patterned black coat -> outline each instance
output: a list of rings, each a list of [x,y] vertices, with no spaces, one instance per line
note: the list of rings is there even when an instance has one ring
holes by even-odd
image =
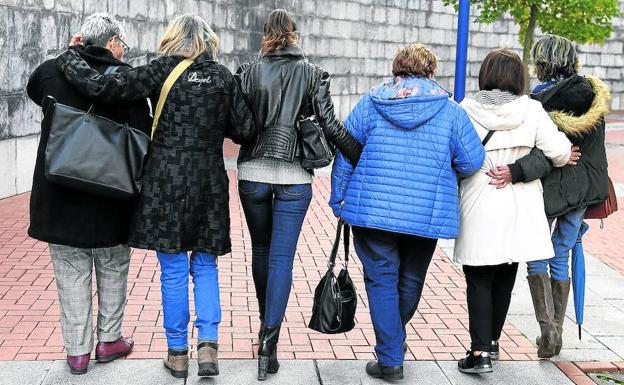
[[[256,132],[251,112],[237,82],[229,70],[211,59],[209,53],[204,53],[185,71],[172,88],[163,109],[155,135],[143,179],[143,189],[133,219],[129,244],[134,247],[169,253],[196,250],[222,255],[231,251],[230,235],[228,180],[224,165],[222,151],[224,138],[229,137],[239,144],[252,140]],[[105,101],[133,100],[149,95],[155,107],[162,86],[167,76],[180,61],[182,57],[160,57],[150,64],[113,76],[102,76],[91,68],[71,50],[57,58],[56,62],[70,83],[90,97]]]

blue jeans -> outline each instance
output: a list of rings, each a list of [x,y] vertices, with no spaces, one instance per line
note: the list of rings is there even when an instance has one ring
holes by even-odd
[[[406,338],[406,325],[414,315],[420,300],[427,271],[437,244],[437,240],[359,227],[353,227],[354,243],[357,254],[363,266],[365,286],[367,293],[372,322],[376,337],[376,352],[379,365],[402,366],[404,357],[403,344]]]
[[[193,277],[196,318],[195,325],[198,329],[198,341],[216,341],[218,337],[218,326],[221,320],[221,312],[218,277],[217,257],[211,254],[200,252],[192,252],[189,265],[189,258],[186,252],[176,254],[158,253],[157,254],[161,269],[161,286],[165,332],[169,349],[184,350],[188,348],[188,324],[190,319],[188,289],[189,281],[189,274]]]
[[[292,284],[292,272],[295,253],[302,225],[312,198],[312,188],[310,184],[288,185],[279,185],[241,180],[239,184],[240,197],[252,241],[252,272],[259,306],[260,318],[267,327],[275,327],[280,325],[283,320]]]
[[[555,254],[554,258],[528,262],[528,275],[548,275],[548,268],[550,268],[550,274],[553,279],[559,281],[565,281],[569,280],[569,258],[570,252],[577,242],[581,242],[582,236],[588,227],[583,221],[586,209],[586,206],[556,218],[556,224],[551,238],[553,245]]]

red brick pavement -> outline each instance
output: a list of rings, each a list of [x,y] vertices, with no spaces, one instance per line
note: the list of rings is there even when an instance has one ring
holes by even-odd
[[[29,238],[26,234],[28,223],[28,193],[0,201],[0,360],[44,360],[64,358],[55,281],[46,245]],[[352,265],[352,274],[359,291],[360,298],[356,329],[346,334],[327,336],[306,329],[312,305],[313,291],[326,269],[327,256],[335,230],[335,220],[326,204],[329,191],[328,177],[316,178],[314,189],[315,196],[302,231],[295,264],[293,288],[280,341],[280,356],[284,358],[309,359],[368,359],[373,357],[374,336],[370,320],[359,261],[355,259]],[[438,250],[431,265],[419,310],[408,327],[409,360],[451,360],[463,356],[468,341],[464,278],[459,270]],[[250,268],[250,243],[234,182],[231,186],[231,205],[233,253],[221,258],[219,262],[223,319],[220,329],[221,358],[252,358],[258,325],[256,303]],[[133,336],[136,342],[134,351],[128,358],[160,358],[167,349],[162,326],[158,265],[153,253],[135,249],[130,269],[124,334]],[[501,342],[504,360],[535,360],[535,349],[528,340],[510,325],[506,325]]]

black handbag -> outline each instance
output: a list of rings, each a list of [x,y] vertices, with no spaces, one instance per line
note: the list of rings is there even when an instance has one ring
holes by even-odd
[[[337,231],[336,238],[331,253],[328,265],[328,270],[317,286],[315,291],[312,315],[308,327],[319,332],[326,334],[334,334],[347,332],[353,329],[355,325],[355,316],[357,305],[357,296],[355,287],[348,273],[349,251],[349,244],[350,226],[340,219],[337,226]],[[344,257],[345,265],[336,278],[334,273],[334,268],[340,242],[341,232],[344,226]]]
[[[334,144],[328,141],[324,133],[317,120],[316,96],[314,96],[311,102],[314,114],[313,116],[301,117],[297,120],[297,128],[300,159],[301,166],[305,169],[310,170],[326,167],[331,164],[336,152]]]
[[[150,142],[149,136],[127,124],[118,123],[106,118],[93,114],[93,104],[87,112],[57,102],[53,97],[47,96],[52,99],[50,132],[45,154],[45,163],[44,172],[47,179],[54,183],[104,197],[119,199],[128,199],[140,194],[142,173]]]
[[[305,169],[316,169],[325,167],[332,163],[335,151],[330,145],[317,121],[315,116],[300,118],[297,122],[300,151],[300,158],[301,166]]]

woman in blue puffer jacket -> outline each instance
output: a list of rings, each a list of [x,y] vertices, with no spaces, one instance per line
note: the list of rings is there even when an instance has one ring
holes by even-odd
[[[449,239],[457,237],[459,228],[458,175],[467,176],[479,170],[483,163],[485,153],[480,140],[466,113],[432,78],[437,66],[437,58],[430,49],[420,44],[413,44],[399,50],[393,62],[393,78],[375,88],[358,102],[345,123],[348,130],[363,146],[363,151],[355,170],[344,156],[338,153],[332,173],[332,192],[330,204],[335,214],[353,226],[355,248],[364,268],[365,283],[376,340],[377,361],[369,362],[365,370],[370,376],[390,380],[403,378],[403,364],[406,334],[405,327],[417,309],[427,271],[439,238]]]

